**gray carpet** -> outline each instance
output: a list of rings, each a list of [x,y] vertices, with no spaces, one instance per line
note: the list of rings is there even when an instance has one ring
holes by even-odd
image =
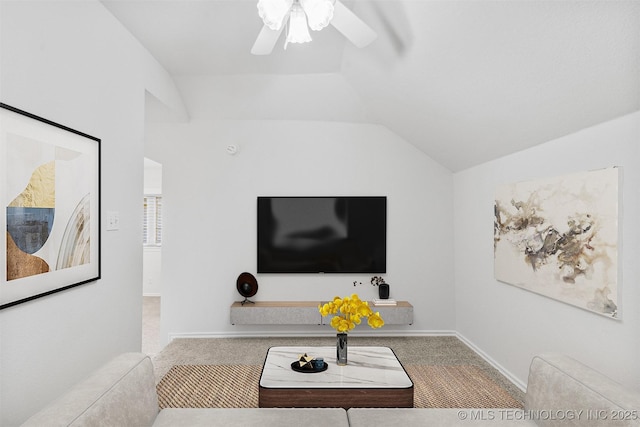
[[[163,376],[175,365],[262,365],[268,348],[274,346],[328,346],[335,345],[335,337],[298,338],[294,337],[273,337],[269,338],[193,338],[175,339],[157,354],[153,359],[156,371],[156,382],[160,382]],[[430,365],[439,366],[470,365],[476,367],[503,388],[517,401],[523,402],[524,396],[523,392],[456,337],[448,336],[439,337],[349,337],[349,346],[365,345],[384,346],[392,348],[403,365]]]

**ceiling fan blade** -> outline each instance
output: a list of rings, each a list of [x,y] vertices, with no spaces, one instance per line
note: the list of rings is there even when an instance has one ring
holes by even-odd
[[[268,26],[264,25],[261,30],[250,52],[255,55],[269,55],[272,51],[284,27],[283,24],[279,30],[271,30]]]
[[[376,39],[377,35],[374,30],[365,23],[339,0],[336,0],[334,7],[334,15],[331,24],[356,46],[362,48],[368,45]]]

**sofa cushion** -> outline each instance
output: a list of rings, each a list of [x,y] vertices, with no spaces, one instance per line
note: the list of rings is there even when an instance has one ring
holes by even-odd
[[[493,427],[506,426],[531,426],[536,424],[530,420],[526,419],[526,414],[520,409],[509,408],[503,409],[448,408],[350,408],[347,412],[350,427],[367,427],[374,426],[397,427],[432,426],[443,427],[468,425]]]
[[[184,408],[168,408],[162,410],[156,419],[153,427],[168,427],[187,426],[191,427],[210,426],[260,426],[258,427],[303,425],[307,427],[349,427],[346,411],[341,408]]]
[[[143,427],[152,425],[159,410],[152,362],[147,355],[139,353],[125,353],[112,360],[76,386],[26,421],[23,426],[41,427],[68,426],[130,426]]]
[[[559,417],[570,418],[564,420],[563,426],[596,426],[604,423],[608,426],[638,426],[640,422],[640,394],[627,390],[617,383],[602,374],[567,356],[556,354],[545,354],[534,357],[531,364],[525,400],[525,409],[537,418],[537,424],[541,426],[556,425]]]

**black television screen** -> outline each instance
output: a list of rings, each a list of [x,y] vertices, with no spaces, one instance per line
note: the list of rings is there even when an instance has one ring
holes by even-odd
[[[386,273],[386,197],[258,197],[257,210],[257,273]]]

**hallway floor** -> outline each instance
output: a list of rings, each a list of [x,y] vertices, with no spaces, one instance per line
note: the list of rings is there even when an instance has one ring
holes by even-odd
[[[143,296],[142,321],[142,346],[141,351],[151,356],[153,356],[161,350],[160,341],[160,304],[161,298],[153,296]]]

